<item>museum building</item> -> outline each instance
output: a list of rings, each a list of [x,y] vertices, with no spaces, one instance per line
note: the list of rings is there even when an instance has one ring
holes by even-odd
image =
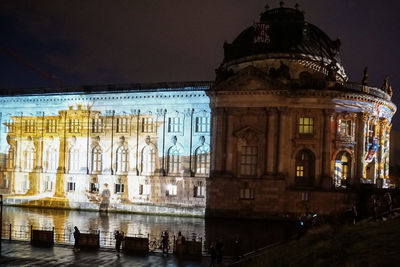
[[[6,195],[5,204],[92,209],[99,209],[103,191],[108,188],[111,192],[110,209],[151,213],[265,218],[286,213],[297,214],[309,209],[325,215],[346,210],[355,198],[355,190],[366,184],[384,188],[389,185],[389,146],[391,123],[396,107],[391,100],[392,89],[386,77],[381,88],[369,87],[366,69],[360,83],[349,82],[340,58],[340,39],[332,40],[316,26],[305,21],[304,14],[297,8],[281,7],[265,10],[260,17],[260,21],[241,32],[233,42],[224,44],[224,60],[216,70],[215,82],[195,82],[94,86],[24,90],[17,94],[4,90],[0,99],[1,125],[1,192]]]

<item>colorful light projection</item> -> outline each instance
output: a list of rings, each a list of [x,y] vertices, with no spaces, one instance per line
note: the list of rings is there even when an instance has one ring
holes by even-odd
[[[0,98],[2,131],[0,135],[1,163],[1,177],[0,186],[3,194],[7,194],[5,202],[9,204],[74,208],[82,209],[121,210],[157,213],[188,213],[194,215],[203,215],[205,206],[205,188],[210,166],[210,115],[209,100],[203,88],[192,87],[177,91],[158,89],[146,92],[105,93],[88,94],[6,97]]]

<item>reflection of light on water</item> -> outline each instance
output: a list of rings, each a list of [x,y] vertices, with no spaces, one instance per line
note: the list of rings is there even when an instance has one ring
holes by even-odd
[[[3,213],[3,225],[25,226],[29,227],[50,229],[55,226],[56,241],[59,242],[66,235],[70,235],[74,226],[76,226],[82,231],[93,231],[100,230],[100,232],[106,234],[111,233],[117,230],[123,231],[125,235],[132,236],[140,234],[142,235],[159,236],[163,230],[167,230],[175,235],[180,231],[187,233],[195,232],[202,236],[204,235],[204,219],[200,218],[177,217],[165,216],[147,215],[116,213],[103,213],[87,211],[61,210],[32,208],[26,208],[5,206]]]
[[[113,232],[117,230],[124,232],[125,236],[149,235],[151,239],[160,238],[162,231],[168,231],[172,239],[180,230],[187,239],[191,239],[194,233],[197,238],[202,238],[206,248],[213,241],[220,239],[223,241],[226,255],[233,252],[232,246],[235,236],[240,238],[242,246],[247,252],[281,240],[285,236],[283,231],[287,228],[281,223],[277,223],[262,221],[256,221],[224,219],[207,219],[199,218],[133,214],[123,213],[105,213],[86,211],[28,208],[5,206],[3,212],[3,238],[8,238],[7,231],[9,224],[13,224],[13,239],[21,233],[20,239],[28,240],[28,236],[22,235],[30,230],[30,226],[50,229],[55,226],[56,242],[73,243],[73,227],[76,226],[83,232],[92,232],[100,229],[101,245],[112,246],[114,241]]]

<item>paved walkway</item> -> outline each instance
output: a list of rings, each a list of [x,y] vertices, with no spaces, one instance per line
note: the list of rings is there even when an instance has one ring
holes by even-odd
[[[33,246],[28,242],[23,242],[2,240],[2,248],[0,260],[0,266],[40,266],[44,267],[55,266],[139,266],[186,266],[184,267],[207,266],[211,265],[209,257],[204,257],[197,259],[180,259],[171,255],[163,257],[161,253],[153,253],[148,256],[141,257],[137,256],[124,255],[122,252],[119,258],[112,249],[102,248],[98,251],[94,252],[88,251],[80,251],[78,254],[73,252],[72,246],[64,246],[56,245],[50,248]]]

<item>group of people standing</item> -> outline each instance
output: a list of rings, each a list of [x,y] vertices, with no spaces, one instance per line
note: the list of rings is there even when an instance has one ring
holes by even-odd
[[[74,230],[73,234],[74,238],[74,252],[79,252],[80,250],[80,243],[81,235],[80,231],[77,226],[74,226]],[[114,235],[114,239],[116,240],[115,247],[117,254],[118,257],[119,255],[122,242],[124,239],[124,233],[117,230]]]

